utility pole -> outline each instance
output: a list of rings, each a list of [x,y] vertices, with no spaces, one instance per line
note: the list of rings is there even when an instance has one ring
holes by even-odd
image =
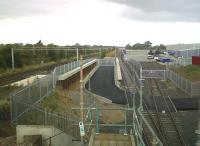
[[[79,53],[78,46],[76,50],[77,52],[77,62],[79,59]]]
[[[11,52],[12,62],[12,70],[16,69],[15,68],[14,61],[14,52],[13,48],[11,48]]]
[[[81,63],[80,61],[80,116],[82,117],[80,117],[82,124],[83,122],[83,113],[84,115],[83,110],[84,102],[83,97],[84,99],[83,94],[83,66],[82,55],[80,58]],[[84,141],[82,134],[81,137],[81,146],[84,146],[84,142],[83,139]]]
[[[46,55],[48,55],[48,47],[46,46],[45,45],[46,49]]]
[[[101,50],[100,52],[101,49],[99,47],[99,59],[101,59]]]
[[[115,46],[115,59],[117,56],[117,50]]]

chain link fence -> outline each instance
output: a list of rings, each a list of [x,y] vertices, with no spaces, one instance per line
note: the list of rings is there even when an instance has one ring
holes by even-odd
[[[76,61],[66,64],[56,67],[56,75],[58,76],[68,72],[78,67],[80,67],[82,61],[83,65],[84,64],[89,62],[93,60],[94,59],[86,59],[88,60],[79,61],[81,60],[77,61]]]
[[[186,79],[185,79],[176,73],[171,70],[168,70],[167,73],[167,79],[168,79],[173,82],[176,86],[177,87],[191,96],[199,96],[200,94],[200,82],[192,82]]]
[[[192,63],[192,58],[180,58],[180,57],[176,59],[172,62],[168,63],[168,67],[171,68],[179,68],[185,66],[193,64]]]
[[[133,69],[138,77],[140,76],[140,73],[142,66],[141,64],[133,59],[130,59],[130,63],[131,63]]]
[[[26,125],[26,124],[31,125],[51,125],[74,137],[75,138],[80,139],[79,127],[77,126],[79,122],[79,119],[68,115],[62,115],[58,113],[48,111],[38,107],[29,105],[24,105],[27,106],[29,108],[29,112],[25,112],[22,117],[18,119],[18,123]],[[18,105],[22,106],[25,103],[18,103]]]
[[[160,79],[165,80],[166,78],[166,70],[142,70],[142,77],[143,79],[148,78]]]
[[[59,75],[66,73],[80,66],[80,61],[76,62],[76,61],[55,68],[53,71],[44,77],[39,79],[39,78],[32,83],[28,85],[20,90],[11,94],[10,96],[11,112],[11,122],[17,124],[26,124],[47,125],[52,125],[76,138],[79,138],[79,129],[77,125],[80,120],[73,117],[60,115],[59,113],[52,113],[45,110],[41,108],[37,107],[38,103],[42,101],[43,99],[51,94],[55,87]],[[87,60],[83,60],[83,64],[90,62],[93,59],[89,59]],[[86,102],[91,102],[91,101],[88,97]]]
[[[141,69],[141,64],[133,59],[132,58],[130,63],[132,68],[138,77],[141,75],[142,75],[142,79],[149,78],[154,78],[161,79],[165,80],[168,79],[174,83],[176,87],[177,87],[183,91],[184,92],[188,94],[192,97],[193,96],[199,96],[200,94],[200,82],[193,82],[186,79],[180,76],[180,75],[169,69],[170,70],[145,70]],[[175,67],[179,67],[181,65],[169,65],[169,68]]]
[[[29,105],[33,106],[40,102],[42,99],[50,95],[50,94],[53,90],[56,84],[56,75],[55,73],[56,69],[54,69],[51,73],[42,78],[36,80],[31,84],[28,85],[19,91],[15,93],[12,93],[10,98],[11,108],[11,121],[14,122],[18,120],[23,114],[29,110]],[[25,104],[20,104],[23,103]]]
[[[200,94],[200,81],[196,82],[192,82],[191,85],[192,86],[191,93],[192,96],[199,96]]]
[[[102,66],[114,66],[114,64],[115,58],[104,58],[106,59],[101,59],[99,60],[99,64]]]

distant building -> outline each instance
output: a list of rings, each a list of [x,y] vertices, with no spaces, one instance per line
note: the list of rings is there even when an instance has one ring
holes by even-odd
[[[197,44],[178,44],[166,45],[167,50],[182,50],[191,49],[195,49],[200,48],[200,43],[195,43]]]
[[[169,45],[165,46],[167,47],[167,50],[173,50],[175,51],[174,55],[177,57],[190,58],[193,56],[200,56],[200,44],[176,44],[174,45]]]

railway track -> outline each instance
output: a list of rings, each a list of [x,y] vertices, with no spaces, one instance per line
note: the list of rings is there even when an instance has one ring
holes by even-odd
[[[136,77],[132,71],[131,68],[130,64],[128,62],[124,62],[120,61],[120,65],[122,70],[123,86],[125,86],[126,87],[125,92],[125,93],[127,96],[127,100],[130,108],[131,107],[134,105],[137,107],[139,106],[139,99],[138,99],[136,94],[137,94],[138,89],[137,84]],[[135,95],[133,98],[133,94]]]
[[[69,61],[65,61],[65,62],[53,64],[53,65],[44,66],[33,69],[32,69],[25,71],[17,73],[12,73],[14,74],[7,75],[0,77],[0,86],[2,86],[18,81],[26,78],[32,75],[41,74],[46,74],[50,72],[52,70],[57,66],[63,65],[64,64],[69,63]]]
[[[157,113],[156,115],[156,112],[153,111],[148,109],[148,107],[144,99],[143,101],[143,106],[145,110],[144,112],[143,110],[143,114],[146,119],[151,127],[155,129],[154,130],[161,141],[162,141],[163,145],[168,145],[167,141],[166,141],[163,129],[161,127],[161,122],[159,117]],[[148,139],[148,136],[146,138],[146,142],[149,146],[150,145],[149,142],[150,141],[151,141],[149,137]],[[149,134],[145,129],[144,127],[143,127],[145,135],[149,135]]]
[[[123,62],[123,64],[121,64],[123,76],[124,85],[131,87],[134,87],[134,91],[130,89],[133,89],[131,88],[127,88],[127,92],[134,93],[135,93],[139,90],[137,86],[138,86],[139,83],[136,81],[134,80],[137,80],[135,76],[135,72],[133,72],[132,68],[132,64],[131,66],[130,62]],[[149,137],[150,133],[148,133],[149,131],[148,132],[144,132],[143,135],[143,139],[145,140],[145,144],[148,146],[151,146],[151,140],[153,140]],[[135,96],[135,98],[131,98],[134,100],[131,101],[130,100],[130,97],[129,100],[130,102],[134,103],[130,105],[132,106],[136,106],[135,108],[137,109],[139,106],[139,97]],[[159,135],[159,128],[157,126],[157,123],[156,123],[154,118],[153,117],[150,113],[150,111],[148,111],[148,115],[150,115],[151,115],[151,120],[147,122],[153,122],[149,125],[157,127],[157,133],[158,132],[157,134]],[[131,116],[132,115],[129,115],[129,119]],[[134,120],[134,117],[133,118]]]
[[[8,85],[9,84],[26,78],[32,75],[41,74],[47,74],[56,67],[61,65],[66,64],[72,61],[76,60],[76,58],[72,58],[70,61],[64,61],[57,63],[49,65],[43,66],[36,68],[21,72],[15,73],[13,73],[9,75],[7,75],[0,77],[0,86]],[[95,53],[91,54],[84,56],[84,60],[85,59],[96,57],[96,55],[99,53]]]
[[[180,126],[181,121],[176,119],[175,118],[171,110],[169,103],[164,96],[163,96],[161,91],[160,90],[158,83],[155,79],[148,79],[151,95],[149,98],[151,98],[155,107],[154,112],[149,112],[147,104],[145,107],[146,111],[145,110],[144,114],[149,123],[153,123],[155,124],[151,124],[157,132],[157,133],[165,146],[186,146],[186,144],[183,138],[183,136],[182,132],[178,126],[179,125]],[[159,92],[159,94],[154,94],[154,92]],[[144,101],[144,106],[145,104],[145,99]]]
[[[166,68],[166,66],[164,65],[162,65],[158,63],[153,61],[154,62],[140,62],[140,64],[141,64],[143,69],[146,70],[144,69],[153,70],[165,70]]]
[[[166,98],[165,98],[161,90],[157,80],[153,79],[146,79],[149,83],[147,84],[147,88],[151,88],[148,90],[150,91],[148,95],[152,94],[151,95],[151,96],[143,98],[143,106],[145,110],[144,112],[143,110],[143,114],[162,142],[164,146],[184,146],[188,145],[184,142],[183,133],[180,129],[181,126],[182,128],[181,121],[181,120],[177,118],[177,114],[175,112],[177,111],[173,103],[168,95]],[[147,146],[148,145],[152,145],[151,144],[152,137],[149,137],[150,134],[146,131],[144,126],[144,138],[146,141]],[[156,65],[152,67],[151,66],[150,64],[147,65],[144,63],[146,65],[146,69],[151,69],[156,67],[157,64],[153,64]],[[131,68],[128,67],[130,71]]]

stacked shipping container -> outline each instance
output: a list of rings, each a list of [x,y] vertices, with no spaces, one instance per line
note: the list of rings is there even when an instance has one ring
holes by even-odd
[[[200,56],[192,56],[192,64],[195,65],[200,65]]]

